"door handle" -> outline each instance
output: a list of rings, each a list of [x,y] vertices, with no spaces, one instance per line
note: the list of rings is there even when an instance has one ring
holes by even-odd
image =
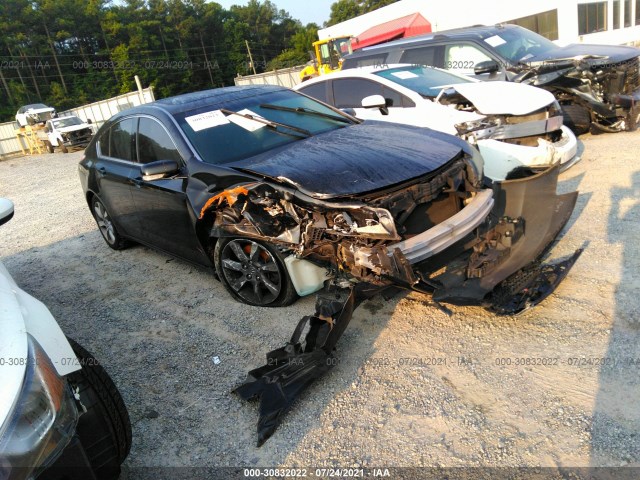
[[[104,167],[99,167],[97,170],[100,175],[103,176],[106,174],[106,168]]]

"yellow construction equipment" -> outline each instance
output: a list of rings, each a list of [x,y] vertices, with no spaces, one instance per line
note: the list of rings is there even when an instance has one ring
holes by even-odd
[[[317,41],[313,43],[315,54],[315,58],[312,65],[307,65],[300,73],[300,78],[304,81],[315,76],[327,74],[341,69],[342,61],[343,57],[351,53],[351,36],[344,36],[342,37],[335,37]]]
[[[28,149],[30,154],[36,152],[39,154],[46,152],[46,146],[38,134],[39,131],[43,131],[44,125],[37,124],[32,126],[30,125],[16,129],[15,130],[15,134],[21,149],[23,155],[27,154],[22,146],[25,145]]]

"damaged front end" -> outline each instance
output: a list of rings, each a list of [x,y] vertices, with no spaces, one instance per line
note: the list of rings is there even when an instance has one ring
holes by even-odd
[[[485,173],[489,178],[499,181],[510,178],[511,172],[524,166],[530,167],[549,166],[558,162],[563,172],[579,161],[577,138],[563,123],[563,115],[560,105],[549,92],[537,91],[537,95],[544,94],[544,98],[528,99],[529,106],[522,100],[524,107],[520,107],[519,111],[511,112],[506,100],[512,99],[530,92],[519,89],[530,89],[517,84],[500,82],[501,84],[484,83],[485,91],[477,88],[477,84],[463,84],[444,89],[436,98],[437,102],[473,116],[470,120],[455,124],[457,135],[476,147],[486,160]],[[513,92],[507,92],[507,99],[493,103],[485,98],[493,87],[498,87],[517,90]],[[495,88],[494,96],[499,95],[499,89]],[[476,103],[483,106],[482,112]]]
[[[299,294],[318,292],[315,314],[302,318],[287,345],[267,354],[267,364],[248,373],[246,381],[235,390],[244,399],[260,398],[260,417],[258,423],[258,446],[271,435],[294,400],[306,387],[335,364],[334,348],[360,302],[385,290],[407,289],[432,294],[434,301],[462,305],[479,305],[501,314],[518,313],[538,303],[552,292],[569,270],[581,252],[558,265],[543,265],[538,263],[571,215],[578,193],[556,195],[558,165],[539,171],[522,172],[521,178],[498,183],[491,189],[484,188],[475,160],[465,152],[428,176],[388,190],[355,196],[347,201],[330,201],[313,198],[285,185],[263,181],[240,185],[211,198],[202,209],[201,218],[210,217],[212,236],[239,236],[256,239],[276,245],[290,258],[309,263],[324,271],[311,287],[307,284]]]
[[[601,55],[579,55],[571,58],[553,59],[537,62],[529,62],[528,68],[519,72],[514,81],[544,88],[552,92],[563,105],[580,105],[590,112],[592,123],[602,130],[610,132],[632,131],[637,128],[640,112],[640,57],[636,56],[625,60]]]

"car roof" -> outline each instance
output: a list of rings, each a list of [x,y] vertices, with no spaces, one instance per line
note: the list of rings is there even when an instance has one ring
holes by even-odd
[[[448,38],[481,40],[489,35],[498,33],[505,29],[522,28],[516,25],[504,24],[487,26],[481,25],[440,31],[393,41],[374,46],[366,47],[346,57],[347,58],[356,58],[362,54],[388,50],[402,46],[411,46],[414,44],[420,44],[426,41],[432,41],[443,40]]]
[[[323,75],[309,79],[295,86],[294,90],[325,81],[328,81],[334,78],[353,77],[361,77],[365,78],[372,77],[374,73],[380,72],[400,67],[410,67],[413,65],[407,64],[392,64],[388,65],[378,65],[366,66],[333,72],[327,75]]]
[[[180,95],[163,99],[125,111],[131,114],[133,110],[144,109],[149,107],[162,109],[171,115],[188,111],[201,106],[213,106],[254,96],[266,93],[289,90],[287,88],[279,86],[263,85],[252,85],[248,86],[237,86],[214,89]]]

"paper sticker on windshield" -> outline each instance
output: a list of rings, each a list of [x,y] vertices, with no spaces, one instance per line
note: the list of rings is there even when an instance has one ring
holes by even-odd
[[[418,75],[412,72],[408,71],[399,71],[397,72],[392,72],[391,75],[404,80],[412,78],[418,78]]]
[[[497,47],[506,43],[506,42],[503,38],[498,35],[494,35],[485,39],[484,41],[493,47]]]
[[[207,112],[192,116],[184,117],[187,122],[195,132],[229,123],[229,121],[225,115],[219,110],[216,110]]]
[[[228,120],[241,127],[248,131],[252,132],[257,130],[266,126],[266,124],[241,115],[249,115],[256,118],[264,120],[264,118],[248,109],[244,109],[236,113],[242,114],[240,115],[236,115],[232,114],[227,117]]]

